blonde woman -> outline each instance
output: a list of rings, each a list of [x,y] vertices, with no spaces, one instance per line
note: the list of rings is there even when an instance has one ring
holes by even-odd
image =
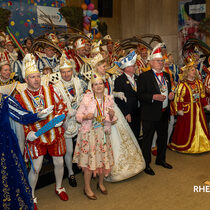
[[[193,61],[182,68],[183,73],[178,86],[176,95],[175,100],[177,111],[178,116],[176,125],[172,139],[171,148],[174,150],[185,153],[201,153],[205,152],[210,151],[210,138],[208,130],[205,116],[203,108],[210,110],[210,105],[207,104],[204,88],[202,83],[199,79],[198,72]]]

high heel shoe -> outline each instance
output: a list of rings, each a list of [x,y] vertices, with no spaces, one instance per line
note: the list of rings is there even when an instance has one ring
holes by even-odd
[[[84,196],[85,194],[87,198],[92,200],[96,200],[97,198],[94,193],[92,196],[88,195],[85,191],[85,189],[83,190],[84,194]]]
[[[109,192],[105,189],[106,190],[102,190],[100,187],[98,182],[97,185],[97,190],[100,190],[101,193],[105,195],[109,194],[107,193]]]

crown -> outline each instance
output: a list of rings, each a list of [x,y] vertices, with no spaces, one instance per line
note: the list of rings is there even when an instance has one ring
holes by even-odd
[[[23,60],[23,64],[22,71],[23,78],[26,78],[28,75],[36,73],[40,73],[38,69],[36,64],[34,55],[29,53],[27,54],[26,54]]]
[[[100,80],[104,81],[103,80],[103,78],[97,73],[93,71],[91,75],[91,84],[93,84]]]
[[[93,58],[92,59],[90,62],[90,65],[94,68],[97,64],[98,63],[103,60],[104,60],[104,57],[99,53]]]

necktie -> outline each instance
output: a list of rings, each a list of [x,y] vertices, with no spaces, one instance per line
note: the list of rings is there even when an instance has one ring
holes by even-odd
[[[159,72],[161,73],[156,73],[157,76],[159,76],[163,77],[163,72]]]

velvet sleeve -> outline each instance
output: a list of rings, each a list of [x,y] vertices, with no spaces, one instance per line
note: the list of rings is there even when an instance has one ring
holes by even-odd
[[[8,99],[9,116],[14,120],[19,122],[20,123],[25,125],[36,122],[36,121],[40,120],[37,115],[37,113],[35,113],[35,114],[29,111],[24,109],[19,103],[16,99],[10,96],[8,96],[7,101]]]

